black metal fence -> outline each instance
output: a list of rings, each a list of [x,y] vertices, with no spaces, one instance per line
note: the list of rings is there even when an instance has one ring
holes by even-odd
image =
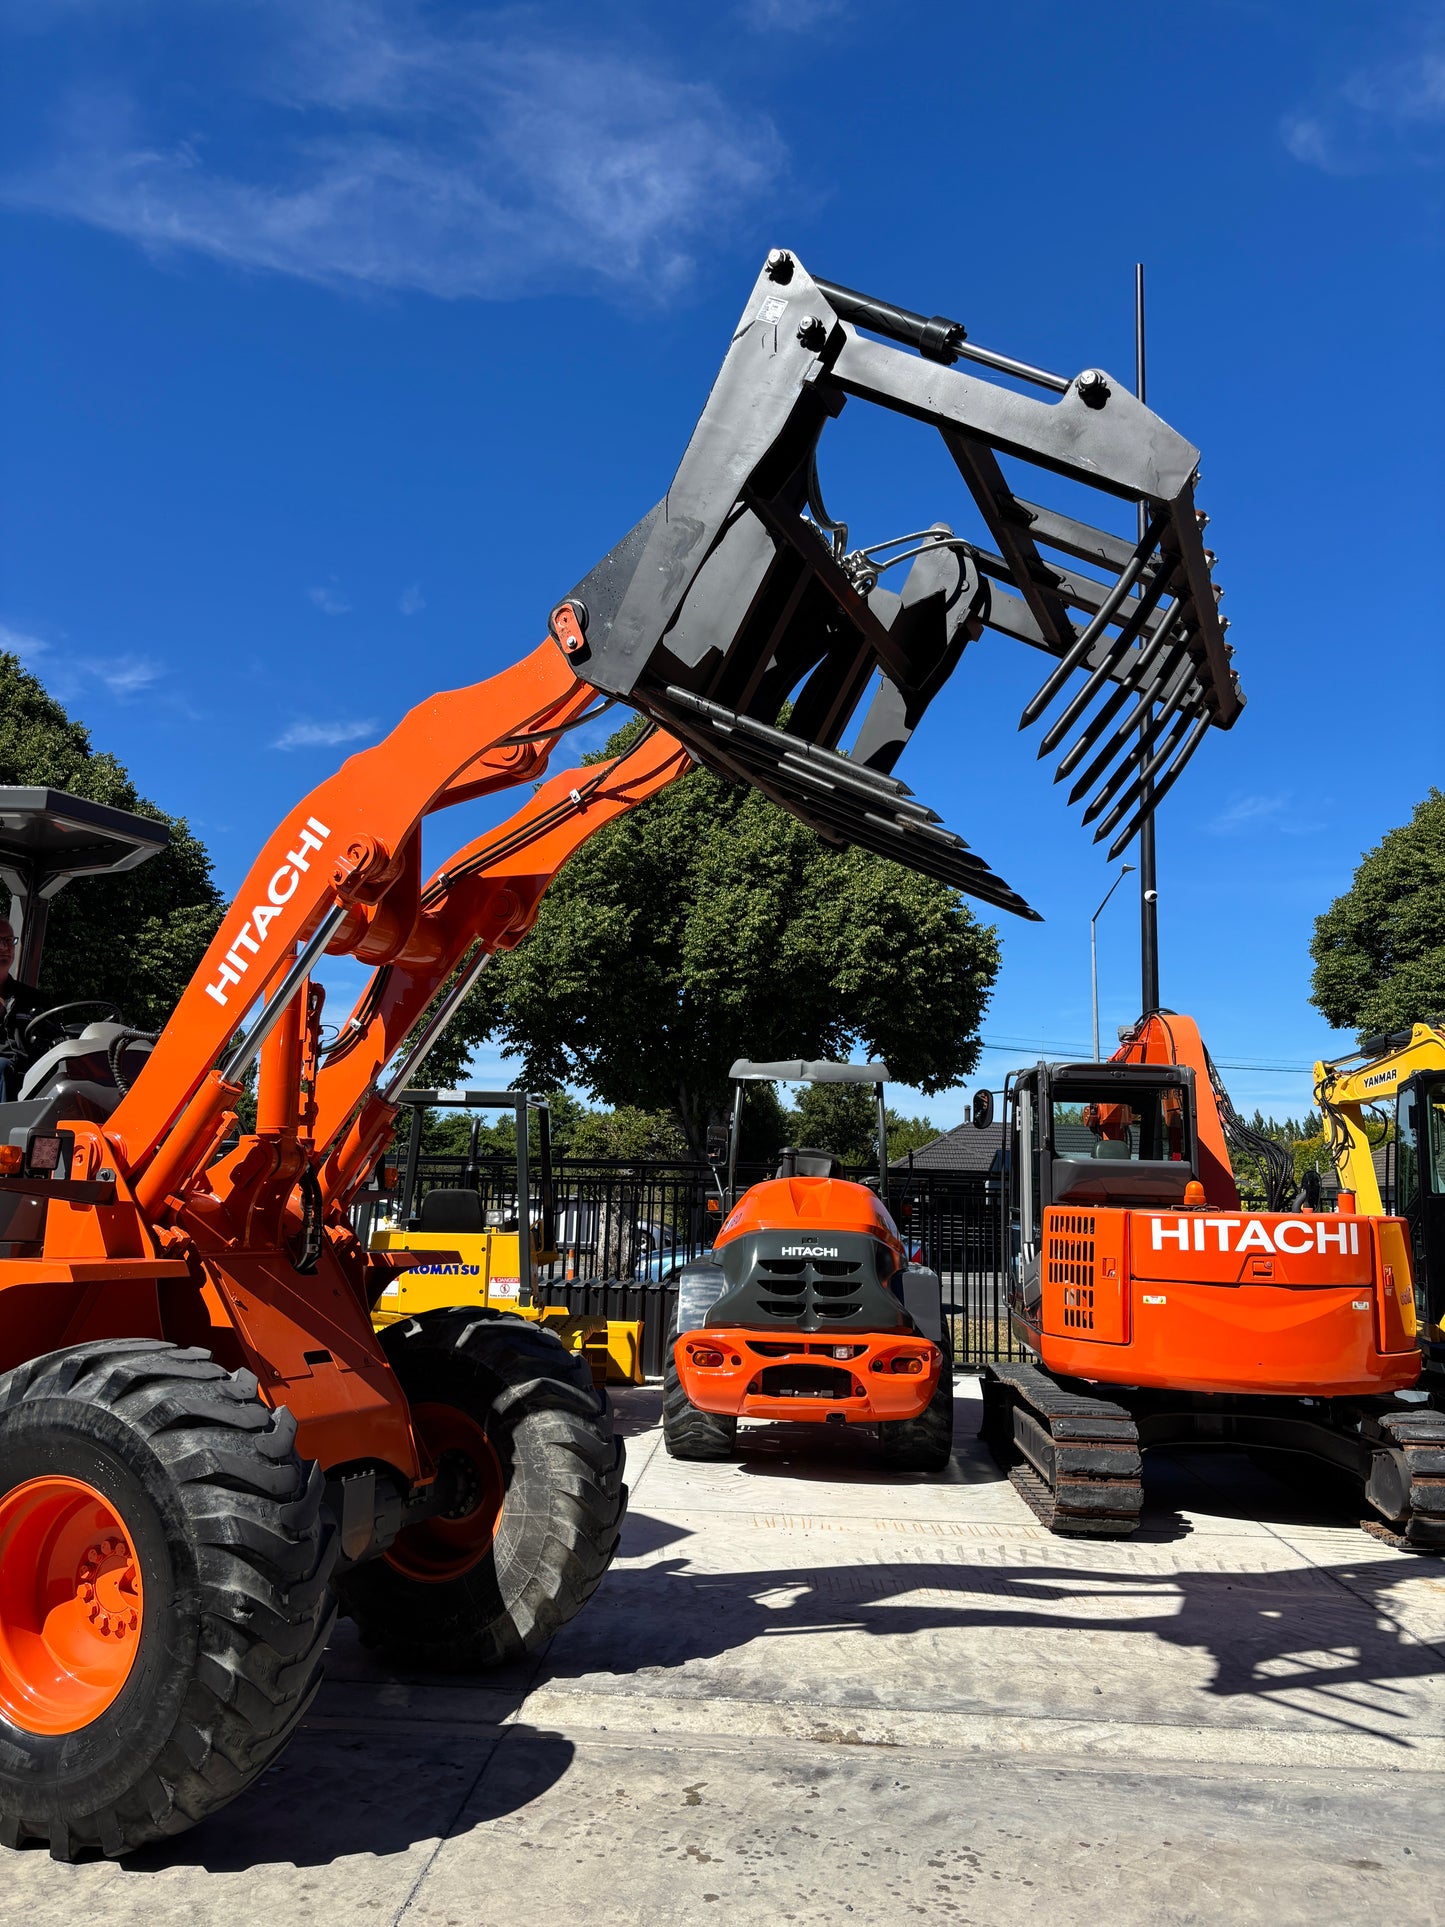
[[[651,1374],[660,1372],[663,1337],[673,1308],[668,1274],[710,1248],[720,1221],[715,1183],[709,1171],[685,1162],[573,1160],[555,1158],[553,1211],[557,1263],[539,1270],[535,1283],[537,1298],[591,1314],[644,1320],[644,1360]],[[1019,1356],[1009,1331],[999,1226],[998,1180],[993,1176],[896,1170],[889,1175],[889,1204],[910,1256],[940,1272],[957,1363],[970,1364]],[[423,1155],[418,1166],[417,1203],[432,1189],[476,1188],[488,1222],[500,1229],[515,1229],[518,1221],[516,1163]],[[743,1187],[773,1173],[740,1165],[737,1179]],[[535,1166],[532,1215],[538,1214]]]

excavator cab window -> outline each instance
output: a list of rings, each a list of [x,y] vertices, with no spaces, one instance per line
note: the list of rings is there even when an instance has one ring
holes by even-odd
[[[1411,1079],[1398,1095],[1396,1123],[1395,1209],[1405,1216],[1423,1195],[1445,1196],[1445,1081],[1417,1078]]]
[[[1007,1166],[1013,1178],[1012,1219],[1012,1248],[1015,1256],[1035,1251],[1039,1242],[1042,1193],[1042,1146],[1039,1125],[1039,1097],[1036,1073],[1029,1072],[1019,1077],[1004,1094],[1007,1110]]]
[[[1044,1065],[1036,1071],[1040,1168],[1037,1191],[1040,1205],[1059,1203],[1163,1204],[1182,1201],[1187,1183],[1197,1175],[1198,1156],[1194,1130],[1192,1073],[1182,1066],[1111,1064],[1096,1065]]]
[[[1399,1094],[1397,1105],[1393,1209],[1401,1215],[1409,1216],[1418,1204],[1420,1192],[1418,1138],[1419,1092],[1408,1084]]]
[[[1427,1353],[1435,1354],[1445,1342],[1437,1336],[1445,1319],[1445,1078],[1434,1072],[1414,1075],[1400,1090],[1397,1101],[1392,1210],[1407,1220],[1410,1230],[1418,1310],[1427,1340]]]
[[[1052,1146],[1056,1156],[1139,1161],[1186,1162],[1188,1155],[1187,1117],[1181,1089],[1165,1088],[1132,1093],[1122,1101],[1113,1089],[1093,1095],[1070,1089],[1055,1093],[1052,1105]]]

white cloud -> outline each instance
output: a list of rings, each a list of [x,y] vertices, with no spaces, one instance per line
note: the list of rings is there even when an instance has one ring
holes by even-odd
[[[298,721],[290,726],[273,742],[272,747],[281,750],[315,747],[334,747],[364,739],[375,734],[376,723],[371,719],[353,720],[330,719],[317,722]]]
[[[162,666],[149,658],[130,655],[122,655],[113,659],[87,658],[81,665],[87,672],[106,687],[112,695],[121,699],[136,694],[152,685],[165,673]]]
[[[398,600],[397,606],[400,613],[405,616],[412,616],[424,610],[426,605],[419,583],[413,583],[403,590]]]
[[[351,605],[345,598],[333,578],[330,583],[311,587],[308,591],[308,597],[315,606],[324,613],[331,616],[339,616],[350,612]]]
[[[628,53],[527,32],[475,13],[430,27],[402,0],[337,0],[317,9],[259,0],[246,13],[249,65],[234,60],[221,124],[246,130],[224,155],[120,97],[111,84],[76,102],[52,152],[0,185],[5,200],[123,234],[155,253],[197,252],[243,266],[337,286],[419,290],[438,296],[504,298],[538,287],[596,282],[634,286],[640,299],[655,299],[688,278],[695,244],[712,242],[749,196],[773,184],[784,149],[769,121],[738,113],[707,83],[689,81]]]
[[[1260,823],[1278,819],[1288,807],[1289,798],[1282,794],[1253,794],[1239,797],[1210,823],[1209,827],[1218,834],[1248,829]]]
[[[744,23],[757,31],[807,33],[829,20],[840,18],[849,10],[849,0],[742,0],[738,11]]]
[[[18,630],[7,624],[0,623],[0,650],[16,655],[25,667],[34,669],[39,659],[46,654],[50,646],[45,640],[32,634]]]
[[[1245,794],[1238,797],[1206,826],[1210,832],[1220,835],[1246,834],[1265,826],[1271,836],[1306,836],[1327,828],[1327,823],[1316,805],[1301,805],[1291,792]]]
[[[1429,165],[1445,158],[1445,35],[1437,21],[1422,19],[1414,34],[1413,45],[1359,69],[1333,88],[1325,97],[1284,117],[1280,131],[1287,150],[1300,162],[1333,174],[1356,174],[1394,165]]]
[[[42,676],[50,693],[62,702],[74,702],[99,683],[113,698],[123,701],[150,688],[167,673],[164,665],[148,656],[125,653],[110,657],[78,656],[69,651],[57,657],[52,641],[0,621],[0,649],[16,655],[24,667]]]

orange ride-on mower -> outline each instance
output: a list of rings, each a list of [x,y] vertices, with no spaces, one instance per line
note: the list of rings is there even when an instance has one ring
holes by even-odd
[[[739,1417],[876,1427],[885,1461],[903,1471],[939,1471],[949,1463],[954,1429],[951,1345],[937,1273],[910,1265],[886,1201],[886,1065],[794,1061],[762,1063],[741,1060],[731,1067],[735,1086],[722,1226],[709,1256],[679,1272],[677,1318],[665,1366],[664,1427],[666,1447],[674,1458],[712,1461],[733,1456]],[[744,1085],[750,1079],[877,1086],[879,1189],[840,1178],[838,1160],[825,1149],[786,1147],[778,1174],[737,1196],[735,1178]]]

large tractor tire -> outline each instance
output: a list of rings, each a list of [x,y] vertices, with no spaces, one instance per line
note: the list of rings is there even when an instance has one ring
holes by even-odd
[[[296,1455],[294,1419],[263,1404],[249,1372],[228,1373],[205,1352],[141,1339],[97,1341],[43,1356],[0,1377],[0,1843],[46,1842],[58,1861],[95,1853],[115,1856],[186,1829],[234,1799],[275,1759],[298,1725],[317,1687],[335,1609],[329,1582],[336,1541],[323,1513],[321,1473]]]
[[[886,1421],[879,1425],[882,1456],[891,1469],[902,1471],[937,1472],[946,1468],[952,1458],[954,1401],[951,1335],[946,1320],[940,1342],[944,1357],[937,1386],[925,1410],[913,1419]]]
[[[626,1504],[622,1441],[615,1437],[606,1392],[594,1388],[588,1365],[539,1325],[512,1315],[462,1308],[433,1310],[391,1325],[381,1338],[428,1451],[460,1478],[460,1497],[451,1510],[406,1528],[385,1553],[348,1573],[341,1582],[343,1606],[357,1622],[364,1643],[407,1665],[461,1673],[499,1665],[536,1651],[580,1610],[596,1589],[616,1551]]]
[[[736,1454],[737,1417],[708,1413],[692,1404],[683,1388],[675,1361],[676,1323],[668,1331],[664,1364],[663,1424],[665,1449],[673,1459],[700,1462],[730,1461]]]

